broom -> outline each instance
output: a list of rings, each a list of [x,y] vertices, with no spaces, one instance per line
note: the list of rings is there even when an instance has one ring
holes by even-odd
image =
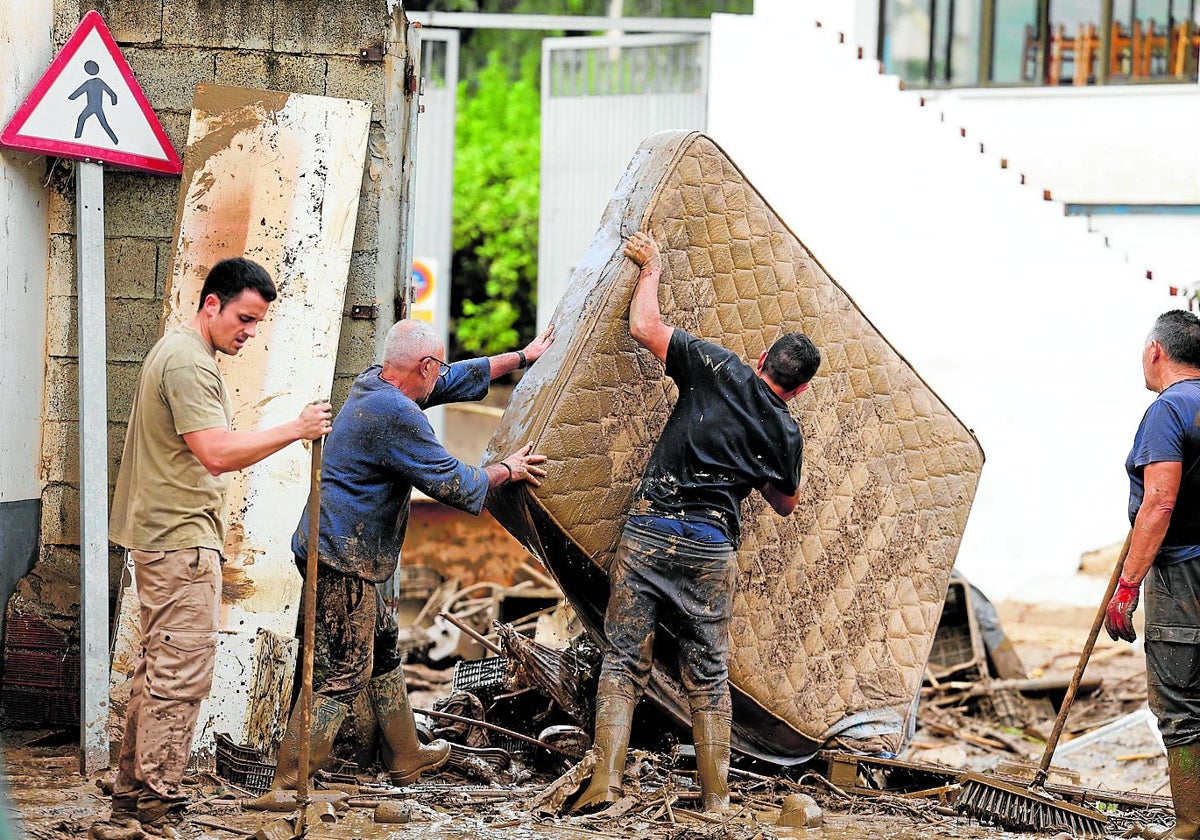
[[[1066,830],[1081,837],[1103,837],[1107,817],[1094,809],[1075,805],[1057,800],[1045,788],[1052,757],[1062,733],[1068,714],[1105,617],[1107,605],[1116,589],[1131,542],[1132,530],[1126,538],[1073,676],[1061,705],[1051,734],[1046,744],[1040,765],[1028,787],[1003,782],[975,773],[966,773],[961,782],[962,788],[956,800],[956,810],[983,823],[994,823],[1006,830],[1043,832]]]

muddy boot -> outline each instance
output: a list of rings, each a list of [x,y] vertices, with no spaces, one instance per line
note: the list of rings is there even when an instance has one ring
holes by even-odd
[[[144,840],[147,836],[136,819],[131,818],[127,820],[114,820],[98,821],[89,827],[87,837],[91,840]]]
[[[361,768],[369,768],[375,760],[378,724],[374,707],[368,690],[364,689],[356,694],[350,705],[350,712],[342,726],[335,747],[335,754],[338,758],[349,757]]]
[[[448,761],[451,751],[450,744],[443,740],[435,740],[423,746],[418,737],[412,710],[408,699],[402,667],[397,667],[392,672],[370,679],[369,689],[381,735],[381,757],[388,770],[391,784],[401,786],[417,781],[422,773],[438,769]]]
[[[310,776],[322,767],[330,756],[336,736],[349,710],[347,704],[314,693],[310,725],[310,753],[309,770]],[[294,708],[277,753],[277,766],[271,789],[295,790],[297,783],[301,735],[299,711]]]
[[[1170,748],[1168,752],[1168,765],[1171,793],[1174,806],[1176,822],[1172,837],[1182,840],[1193,840],[1200,837],[1200,742],[1183,746]]]
[[[139,799],[137,820],[146,837],[163,838],[170,840],[177,840],[180,836],[177,827],[182,824],[188,802],[184,799],[164,799],[144,796]]]
[[[730,798],[728,779],[730,756],[730,717],[723,712],[696,712],[693,716],[693,732],[697,769],[701,790],[701,802],[704,811],[724,811],[729,808]]]
[[[111,792],[111,813],[110,822],[116,824],[123,824],[131,819],[136,819],[138,814],[138,805],[141,789],[137,788],[129,791],[117,792]]]
[[[597,697],[593,746],[596,757],[595,767],[588,787],[572,807],[572,812],[583,812],[592,811],[618,800],[622,794],[622,781],[634,707],[636,702],[634,698],[620,692],[602,690]]]

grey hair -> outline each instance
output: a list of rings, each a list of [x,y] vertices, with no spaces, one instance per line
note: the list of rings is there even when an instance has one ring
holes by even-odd
[[[442,340],[432,324],[426,321],[411,318],[397,322],[390,328],[386,338],[384,352],[384,363],[394,366],[416,361],[423,356],[436,354]]]
[[[1157,318],[1147,340],[1158,341],[1171,360],[1193,367],[1200,367],[1200,321],[1194,313],[1185,310],[1175,309],[1164,313]]]

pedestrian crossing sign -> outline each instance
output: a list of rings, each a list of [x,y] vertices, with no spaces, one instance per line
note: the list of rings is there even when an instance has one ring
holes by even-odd
[[[178,175],[183,170],[179,158],[99,12],[89,11],[0,135],[0,147],[75,159],[94,161],[157,174]]]

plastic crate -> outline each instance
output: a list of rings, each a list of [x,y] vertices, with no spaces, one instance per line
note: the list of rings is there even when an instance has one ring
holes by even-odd
[[[273,780],[276,767],[260,760],[258,753],[251,748],[238,745],[225,733],[215,733],[216,773],[226,780],[258,796],[268,791]]]
[[[478,697],[485,707],[489,705],[502,693],[506,690],[506,679],[510,660],[504,657],[493,657],[479,660],[462,660],[455,664],[452,685],[453,691],[467,691]]]

